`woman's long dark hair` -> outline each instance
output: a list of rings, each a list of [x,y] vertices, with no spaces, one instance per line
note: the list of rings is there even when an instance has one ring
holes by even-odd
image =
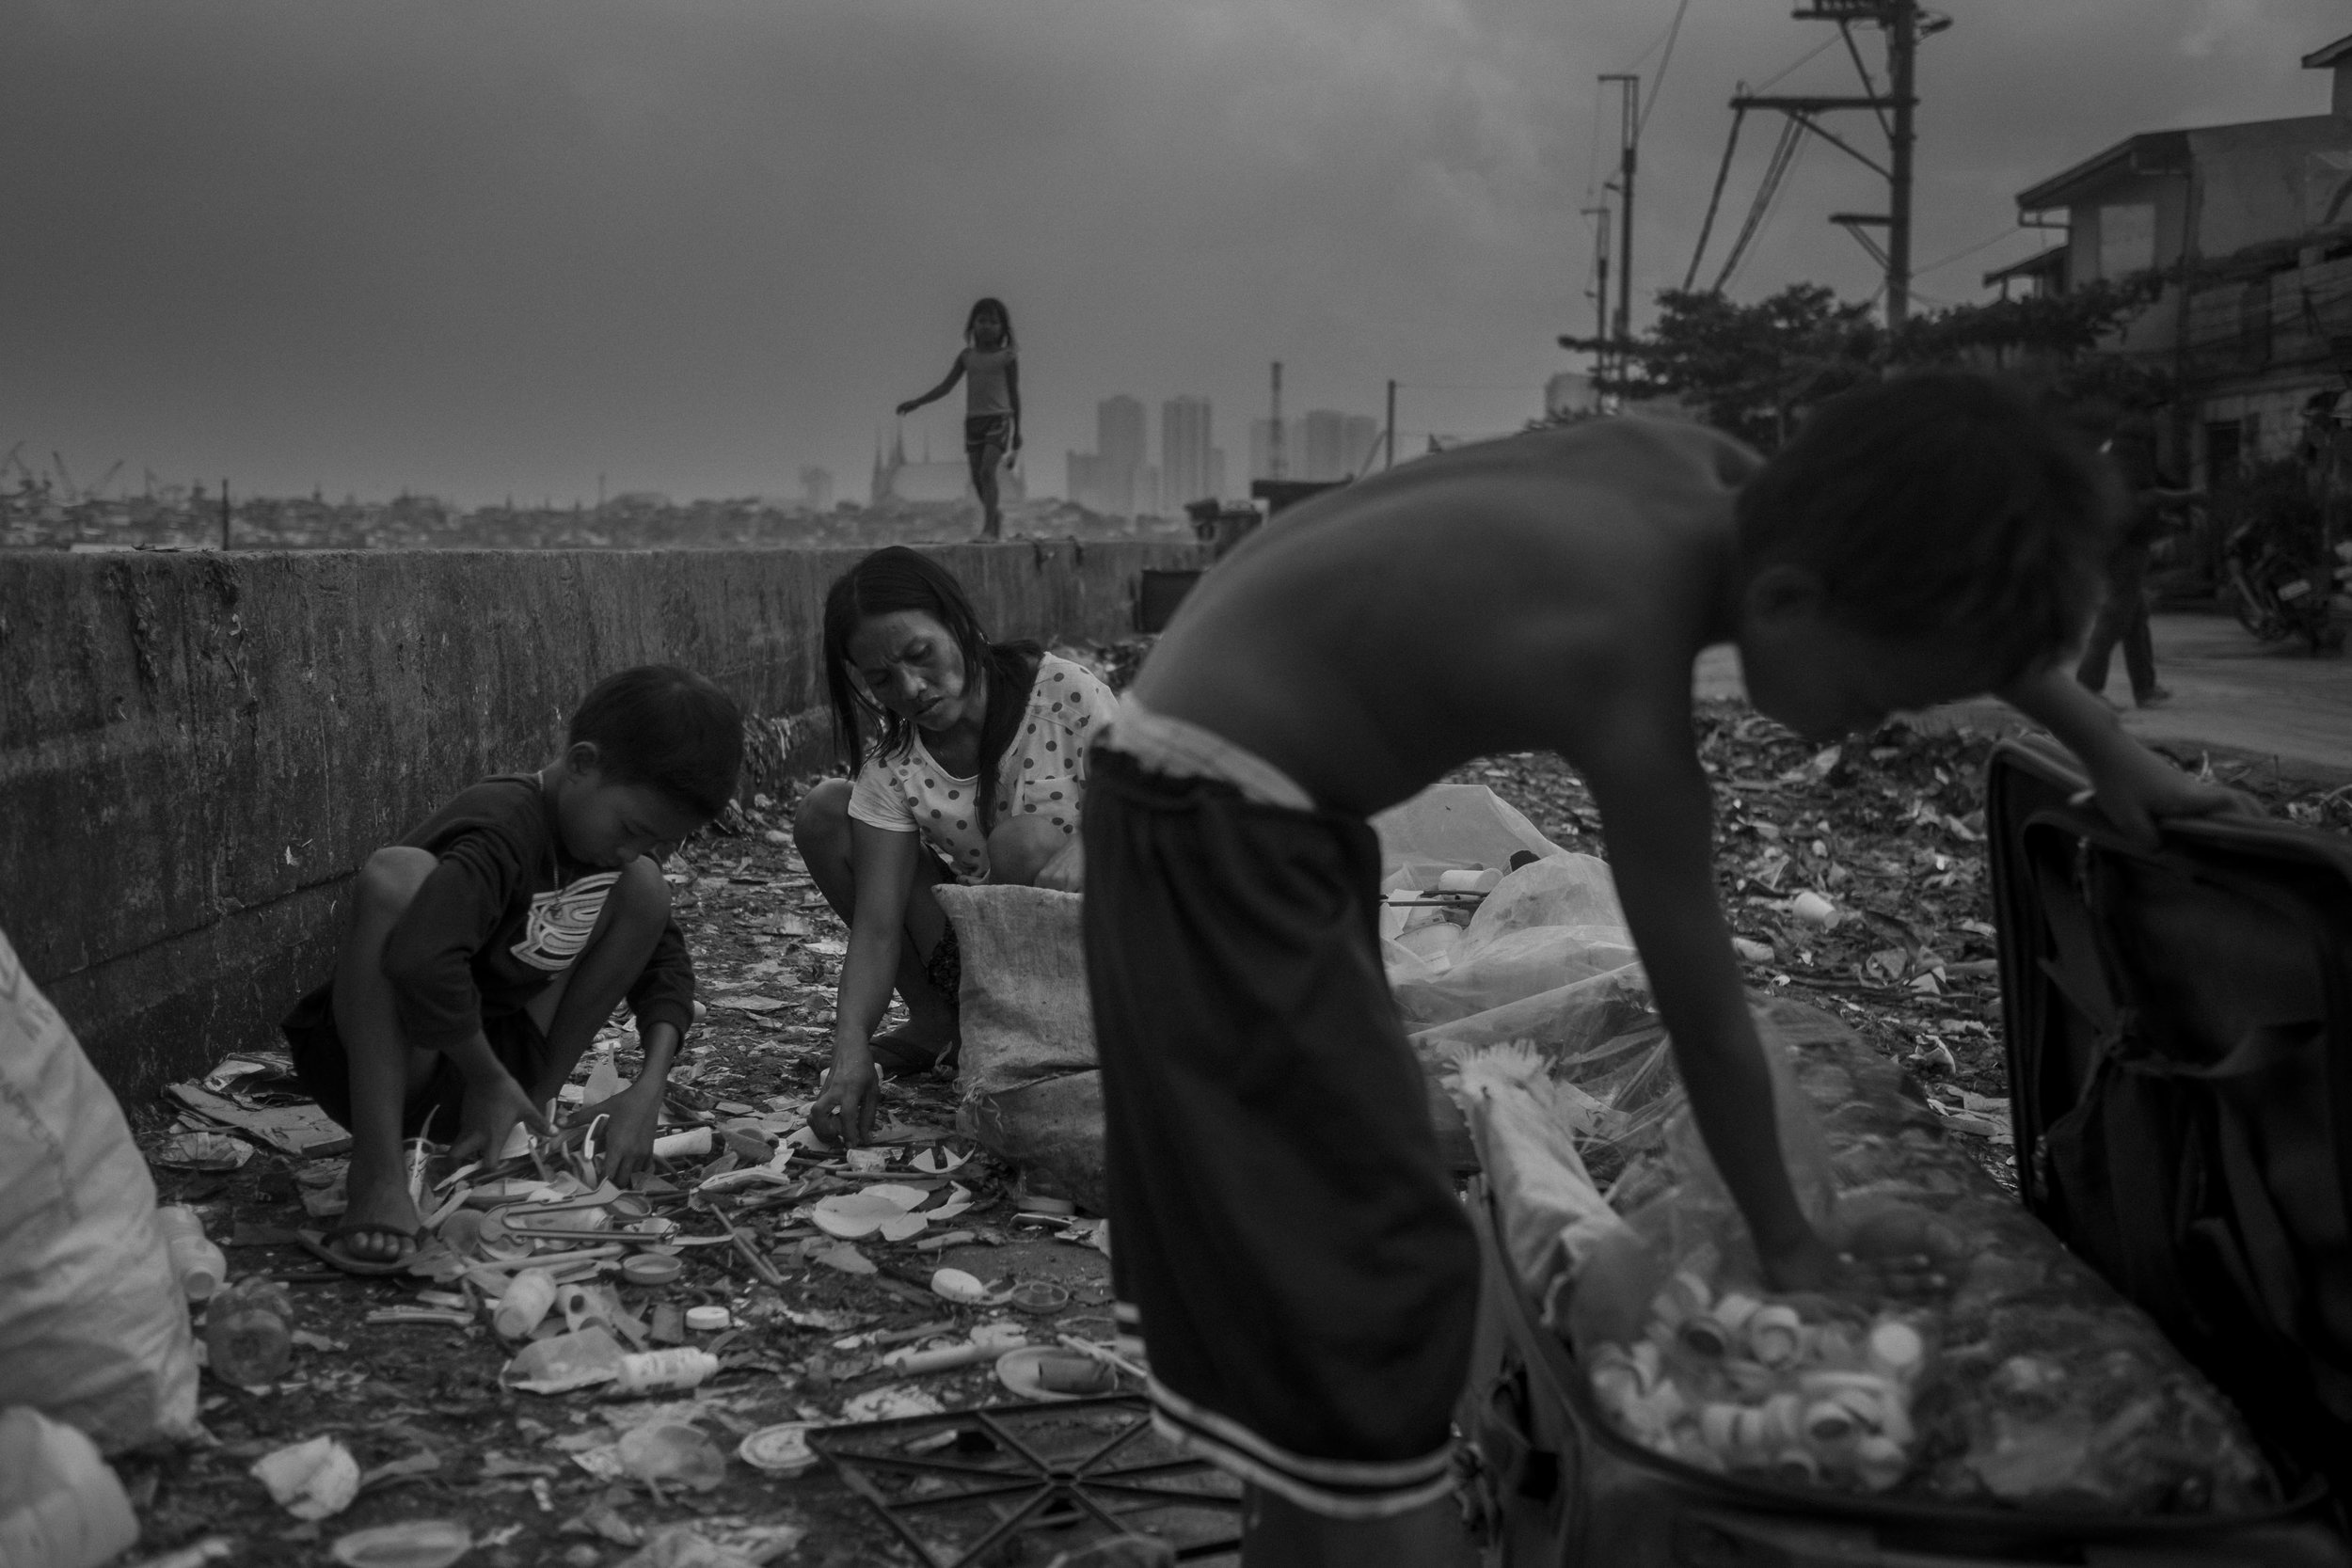
[[[985,832],[993,826],[997,769],[1022,721],[1043,651],[1035,641],[989,642],[959,581],[935,561],[909,547],[895,546],[879,549],[861,560],[830,587],[823,610],[822,640],[826,679],[837,749],[854,776],[869,754],[885,757],[904,754],[914,739],[914,725],[860,690],[850,677],[849,641],[866,618],[903,610],[921,611],[937,620],[961,649],[968,683],[976,673],[984,673],[989,693],[979,749],[977,821]]]

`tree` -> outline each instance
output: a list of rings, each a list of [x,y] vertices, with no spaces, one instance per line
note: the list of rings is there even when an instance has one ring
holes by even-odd
[[[1784,443],[1804,408],[1851,387],[1902,369],[1961,366],[2016,373],[2057,401],[2071,404],[2095,400],[2143,409],[2169,402],[2172,388],[2165,372],[2099,349],[2155,298],[2161,280],[2149,277],[2121,284],[2102,282],[2062,295],[1987,302],[1914,318],[1891,341],[1867,302],[1842,302],[1824,285],[1797,282],[1754,304],[1738,304],[1709,292],[1662,291],[1657,323],[1633,341],[1563,337],[1562,346],[1614,356],[1615,367],[1597,377],[1602,391],[1633,401],[1674,397],[1714,425],[1769,452]]]
[[[2100,280],[2059,295],[2039,295],[1958,307],[1912,320],[1895,343],[1890,361],[1903,367],[1957,366],[2009,372],[2024,378],[2056,400],[2071,404],[2095,401],[2146,410],[2172,401],[2175,381],[2167,371],[2102,348],[2157,299],[2164,283],[2159,274],[2144,273],[2122,281]]]
[[[1795,411],[1871,377],[1879,334],[1868,304],[1841,302],[1825,285],[1797,282],[1755,304],[1740,305],[1713,293],[1669,290],[1659,294],[1660,316],[1646,334],[1625,345],[1611,341],[1562,338],[1562,346],[1616,354],[1620,369],[1597,378],[1604,392],[1636,401],[1670,396],[1689,404],[1710,423],[1769,451],[1786,440]]]

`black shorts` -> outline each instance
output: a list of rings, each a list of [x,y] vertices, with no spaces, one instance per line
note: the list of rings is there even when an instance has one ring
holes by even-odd
[[[349,1130],[353,1125],[348,1060],[333,1014],[330,981],[307,994],[281,1022],[296,1079],[333,1119]],[[430,1115],[430,1134],[434,1142],[453,1145],[458,1136],[466,1080],[453,1062],[443,1054],[427,1082],[410,1096],[402,1112],[402,1136],[421,1136]],[[517,1011],[483,1018],[484,1032],[496,1057],[527,1091],[546,1068],[549,1053],[546,1037],[528,1011]]]
[[[1431,1131],[1424,1076],[1402,1030],[1376,944],[1378,842],[1360,817],[1254,804],[1225,784],[1152,774],[1114,749],[1096,748],[1083,825],[1087,862],[1085,940],[1105,1105],[1114,1287],[1122,1319],[1138,1323],[1149,1351],[1156,1424],[1230,1470],[1320,1515],[1359,1519],[1391,1516],[1444,1497],[1451,1487],[1451,1421],[1467,1370],[1479,1281],[1474,1241]]]
[[[1008,414],[968,416],[964,421],[964,448],[968,457],[978,457],[986,448],[993,446],[1002,451],[1009,449],[1012,426],[1011,417]]]

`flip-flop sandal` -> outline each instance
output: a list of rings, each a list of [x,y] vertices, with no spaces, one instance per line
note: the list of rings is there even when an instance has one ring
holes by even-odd
[[[311,1230],[298,1230],[295,1236],[306,1251],[341,1271],[354,1275],[375,1276],[406,1273],[417,1259],[422,1240],[418,1232],[402,1232],[393,1227],[377,1224],[354,1224],[323,1233]],[[345,1238],[361,1233],[405,1235],[411,1243],[411,1251],[393,1260],[362,1259],[352,1256],[334,1244]]]

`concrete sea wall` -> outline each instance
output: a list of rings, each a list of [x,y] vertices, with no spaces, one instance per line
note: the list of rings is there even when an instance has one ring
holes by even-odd
[[[863,550],[0,554],[0,925],[119,1094],[139,1097],[236,1049],[278,1043],[275,1019],[330,962],[337,895],[358,863],[474,778],[552,757],[574,704],[599,676],[638,662],[675,661],[709,673],[761,721],[757,773],[820,766],[830,753],[818,637],[823,590]],[[1107,640],[1130,630],[1134,587],[1143,568],[1205,565],[1206,551],[1181,544],[1018,542],[940,546],[931,551],[964,582],[993,636]]]

